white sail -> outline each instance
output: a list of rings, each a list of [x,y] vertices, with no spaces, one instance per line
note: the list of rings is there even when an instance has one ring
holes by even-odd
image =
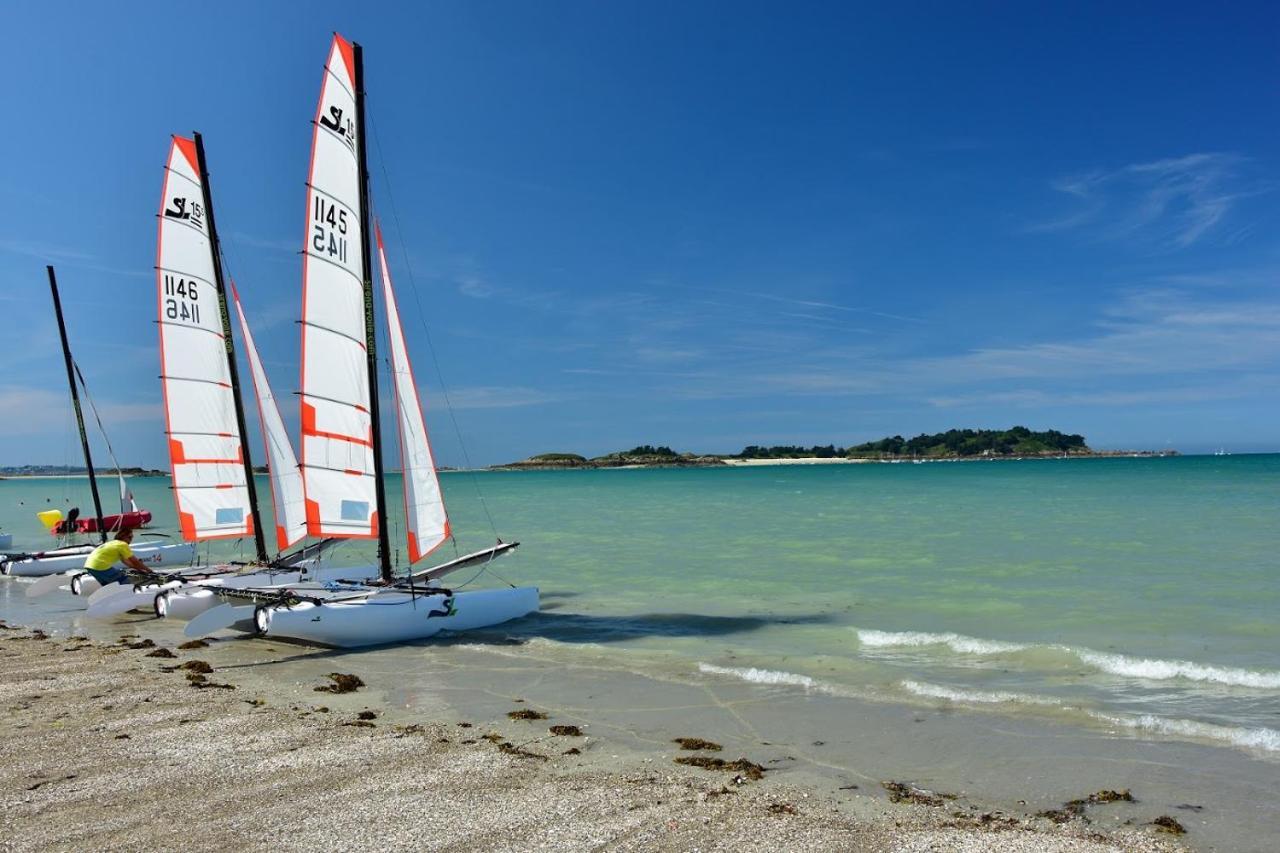
[[[243,465],[243,443],[237,423],[214,270],[212,248],[195,143],[189,139],[174,136],[168,160],[159,217],[157,257],[157,278],[162,382],[174,496],[183,538],[193,540],[248,536],[254,531]]]
[[[380,227],[375,227],[387,325],[402,462],[409,559],[411,564],[425,556],[449,538],[450,528],[409,358],[386,258]]]
[[[277,550],[282,552],[307,534],[302,478],[291,442],[282,420],[235,287],[232,282],[231,289],[257,399],[260,422],[266,447],[276,526]]]
[[[307,198],[307,231],[303,254],[303,287],[301,397],[301,457],[308,533],[314,537],[376,537],[378,520],[366,344],[366,324],[372,321],[372,308],[364,300],[360,186],[353,47],[335,33],[326,65],[314,125]]]

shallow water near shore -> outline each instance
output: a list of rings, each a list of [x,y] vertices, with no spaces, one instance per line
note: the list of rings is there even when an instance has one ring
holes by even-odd
[[[335,655],[261,641],[215,645],[215,665],[242,664],[269,689],[291,690],[333,670],[356,672],[405,713],[500,716],[516,696],[607,729],[637,749],[662,749],[672,735],[697,735],[831,788],[901,777],[1038,811],[1104,787],[1132,787],[1143,804],[1107,811],[1119,819],[1154,809],[1183,818],[1197,846],[1261,850],[1280,830],[1275,808],[1280,776],[1280,554],[1280,456],[1235,456],[772,468],[444,474],[454,528],[470,547],[491,541],[477,486],[505,537],[523,542],[519,554],[494,566],[507,581],[541,587],[544,610],[535,617],[449,642]],[[21,548],[46,544],[31,513],[51,505],[89,505],[83,480],[0,481],[0,524]],[[68,599],[25,600],[19,581],[0,581],[0,617],[113,638],[125,626],[161,640],[180,629],[135,618],[90,626]],[[159,532],[174,532],[167,479],[132,481],[138,501],[156,513]],[[356,562],[371,552],[348,545],[334,560]],[[212,555],[237,556],[241,546],[222,544]]]

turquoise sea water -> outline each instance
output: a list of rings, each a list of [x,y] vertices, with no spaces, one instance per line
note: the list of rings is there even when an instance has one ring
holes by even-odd
[[[1133,737],[1199,741],[1280,761],[1280,455],[1175,458],[605,471],[446,473],[443,478],[454,528],[467,547],[485,545],[493,537],[478,495],[482,494],[503,538],[523,542],[517,555],[494,566],[504,579],[542,588],[543,613],[499,629],[546,655],[695,680],[756,682],[839,696],[962,707],[1132,733]],[[12,480],[0,482],[0,526],[23,548],[48,542],[31,513],[51,505],[89,506],[84,480]],[[157,515],[156,531],[175,533],[167,479],[137,479],[132,484],[137,499]],[[352,544],[334,559],[368,560],[368,546]],[[245,555],[244,545],[219,543],[216,556]]]

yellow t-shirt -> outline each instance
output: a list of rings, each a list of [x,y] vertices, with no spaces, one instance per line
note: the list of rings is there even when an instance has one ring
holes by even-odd
[[[111,568],[118,563],[134,555],[128,543],[118,540],[113,540],[97,547],[88,557],[85,564],[86,569],[98,571],[104,571]]]

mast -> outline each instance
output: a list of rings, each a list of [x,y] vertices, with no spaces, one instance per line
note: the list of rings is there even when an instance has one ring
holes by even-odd
[[[260,563],[269,561],[260,515],[249,447],[245,437],[247,433],[231,325],[226,296],[219,241],[217,235],[212,197],[202,138],[197,131],[193,135],[207,221],[216,288],[235,414],[240,437],[244,472],[252,519],[256,553]]]
[[[364,74],[363,70],[362,47],[357,43],[352,43],[354,64],[354,93],[356,109],[356,136],[359,178],[362,280],[364,299],[370,418],[378,524],[379,567],[382,579],[388,583],[393,579],[392,574],[387,516],[377,374],[376,333],[370,240],[369,193],[369,175],[367,165]]]
[[[107,537],[98,488],[75,378],[75,369],[70,350],[53,266],[47,265],[47,270],[62,346],[70,390],[88,474],[101,541],[106,543]]]

